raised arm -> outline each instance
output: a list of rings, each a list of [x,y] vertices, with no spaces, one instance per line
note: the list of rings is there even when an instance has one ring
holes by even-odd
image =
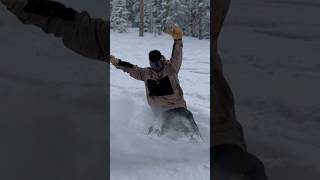
[[[182,63],[182,59],[183,47],[182,39],[178,39],[180,40],[174,40],[173,49],[172,48],[172,53],[170,61],[174,68],[176,73],[178,73],[180,69]]]
[[[118,59],[111,55],[110,58],[110,62],[118,69],[120,69],[124,71],[125,72],[129,73],[130,76],[137,80],[145,81],[144,80],[146,79],[148,70],[147,68],[142,68],[125,61],[123,61],[120,59]]]
[[[66,47],[83,56],[94,59],[106,61],[109,54],[107,46],[108,42],[107,38],[108,28],[105,20],[91,18],[87,12],[82,12],[80,13],[70,8],[65,7],[63,4],[57,2],[44,0],[1,0],[1,2],[25,24],[31,24],[41,28],[46,33],[53,34],[57,37],[62,38],[63,42]]]
[[[171,35],[174,40],[174,41],[171,58],[170,59],[170,63],[175,71],[175,73],[178,73],[180,69],[182,63],[183,49],[183,45],[182,40],[183,32],[181,28],[178,25],[174,24],[171,24],[167,25],[164,31],[170,35]]]

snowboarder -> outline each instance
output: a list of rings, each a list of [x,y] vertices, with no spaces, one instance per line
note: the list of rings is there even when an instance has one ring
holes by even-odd
[[[168,60],[157,50],[153,50],[149,52],[149,59],[150,67],[142,68],[125,61],[118,59],[113,56],[110,57],[110,62],[117,68],[129,73],[130,76],[137,80],[145,81],[144,82],[146,90],[147,101],[156,117],[160,115],[162,121],[162,125],[160,129],[160,134],[163,134],[171,129],[180,130],[187,134],[191,133],[190,135],[196,134],[200,136],[199,131],[192,114],[187,108],[186,103],[183,96],[183,92],[178,79],[178,75],[182,61],[182,55],[183,47],[182,38],[183,34],[182,29],[177,25],[171,24],[166,27],[165,32],[171,35],[174,41],[171,58]]]
[[[263,163],[255,156],[246,151],[246,146],[241,125],[236,119],[234,107],[234,102],[232,92],[228,84],[223,76],[221,60],[218,54],[218,37],[220,32],[230,4],[230,0],[213,0],[213,19],[212,23],[213,35],[213,39],[211,42],[211,47],[213,47],[213,75],[212,79],[213,85],[213,91],[211,104],[213,105],[212,112],[211,114],[213,115],[210,129],[214,133],[211,133],[211,154],[213,158],[211,161],[211,167],[213,167],[213,175],[214,179],[218,180],[232,178],[230,179],[253,180],[267,180],[267,176],[266,176]]]

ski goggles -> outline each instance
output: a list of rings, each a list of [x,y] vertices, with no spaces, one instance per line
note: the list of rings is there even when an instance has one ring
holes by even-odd
[[[163,67],[163,61],[164,57],[162,55],[161,58],[159,60],[155,61],[154,62],[150,61],[150,66],[152,69],[159,70]]]
[[[150,64],[151,68],[156,69],[157,69],[157,70],[162,68],[162,59],[159,60],[154,62],[150,62]]]

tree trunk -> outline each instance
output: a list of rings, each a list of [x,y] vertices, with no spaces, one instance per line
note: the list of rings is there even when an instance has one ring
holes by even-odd
[[[200,7],[199,10],[199,20],[198,29],[199,27],[198,32],[198,37],[201,41],[203,38],[203,32],[202,19],[203,13],[202,12],[203,8]]]
[[[196,20],[197,16],[196,18],[196,13],[192,12],[191,17],[192,17],[191,20],[191,35],[192,37],[196,37],[197,36],[196,33],[197,35],[196,30],[196,22],[197,24]]]
[[[139,36],[141,36],[142,38],[144,31],[144,1],[142,0],[140,0],[140,15],[139,30]]]

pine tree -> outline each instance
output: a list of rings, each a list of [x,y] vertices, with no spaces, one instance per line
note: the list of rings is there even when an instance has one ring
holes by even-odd
[[[144,24],[142,29],[144,33],[145,32],[153,33],[156,35],[162,34],[162,30],[164,26],[168,23],[175,23],[179,25],[183,30],[185,35],[202,39],[206,39],[210,38],[210,0],[144,0],[143,17],[143,22]],[[119,32],[126,32],[128,27],[139,27],[140,19],[140,2],[143,0],[111,0],[112,9],[111,18],[111,27],[115,30]]]
[[[153,6],[153,0],[147,0],[149,1],[145,1],[145,7],[144,12],[145,20],[144,18],[145,25],[147,32],[152,33],[153,33],[154,27],[154,19],[153,14],[152,12],[154,7]]]
[[[208,0],[202,0],[201,6],[201,20],[199,24],[200,31],[199,32],[199,39],[209,39],[210,37],[210,1]]]
[[[162,16],[162,11],[163,11],[161,7],[162,7],[162,0],[153,0],[153,4],[152,4],[154,8],[153,9],[152,14],[154,22],[154,31],[155,35],[161,35],[162,33],[162,25],[161,23],[162,19],[161,14]]]
[[[111,24],[111,29],[112,29],[117,32],[122,33],[128,32],[128,28],[130,25],[129,20],[128,22],[129,12],[126,7],[126,0],[113,0],[112,5],[112,11],[110,19],[111,21],[110,26]]]

